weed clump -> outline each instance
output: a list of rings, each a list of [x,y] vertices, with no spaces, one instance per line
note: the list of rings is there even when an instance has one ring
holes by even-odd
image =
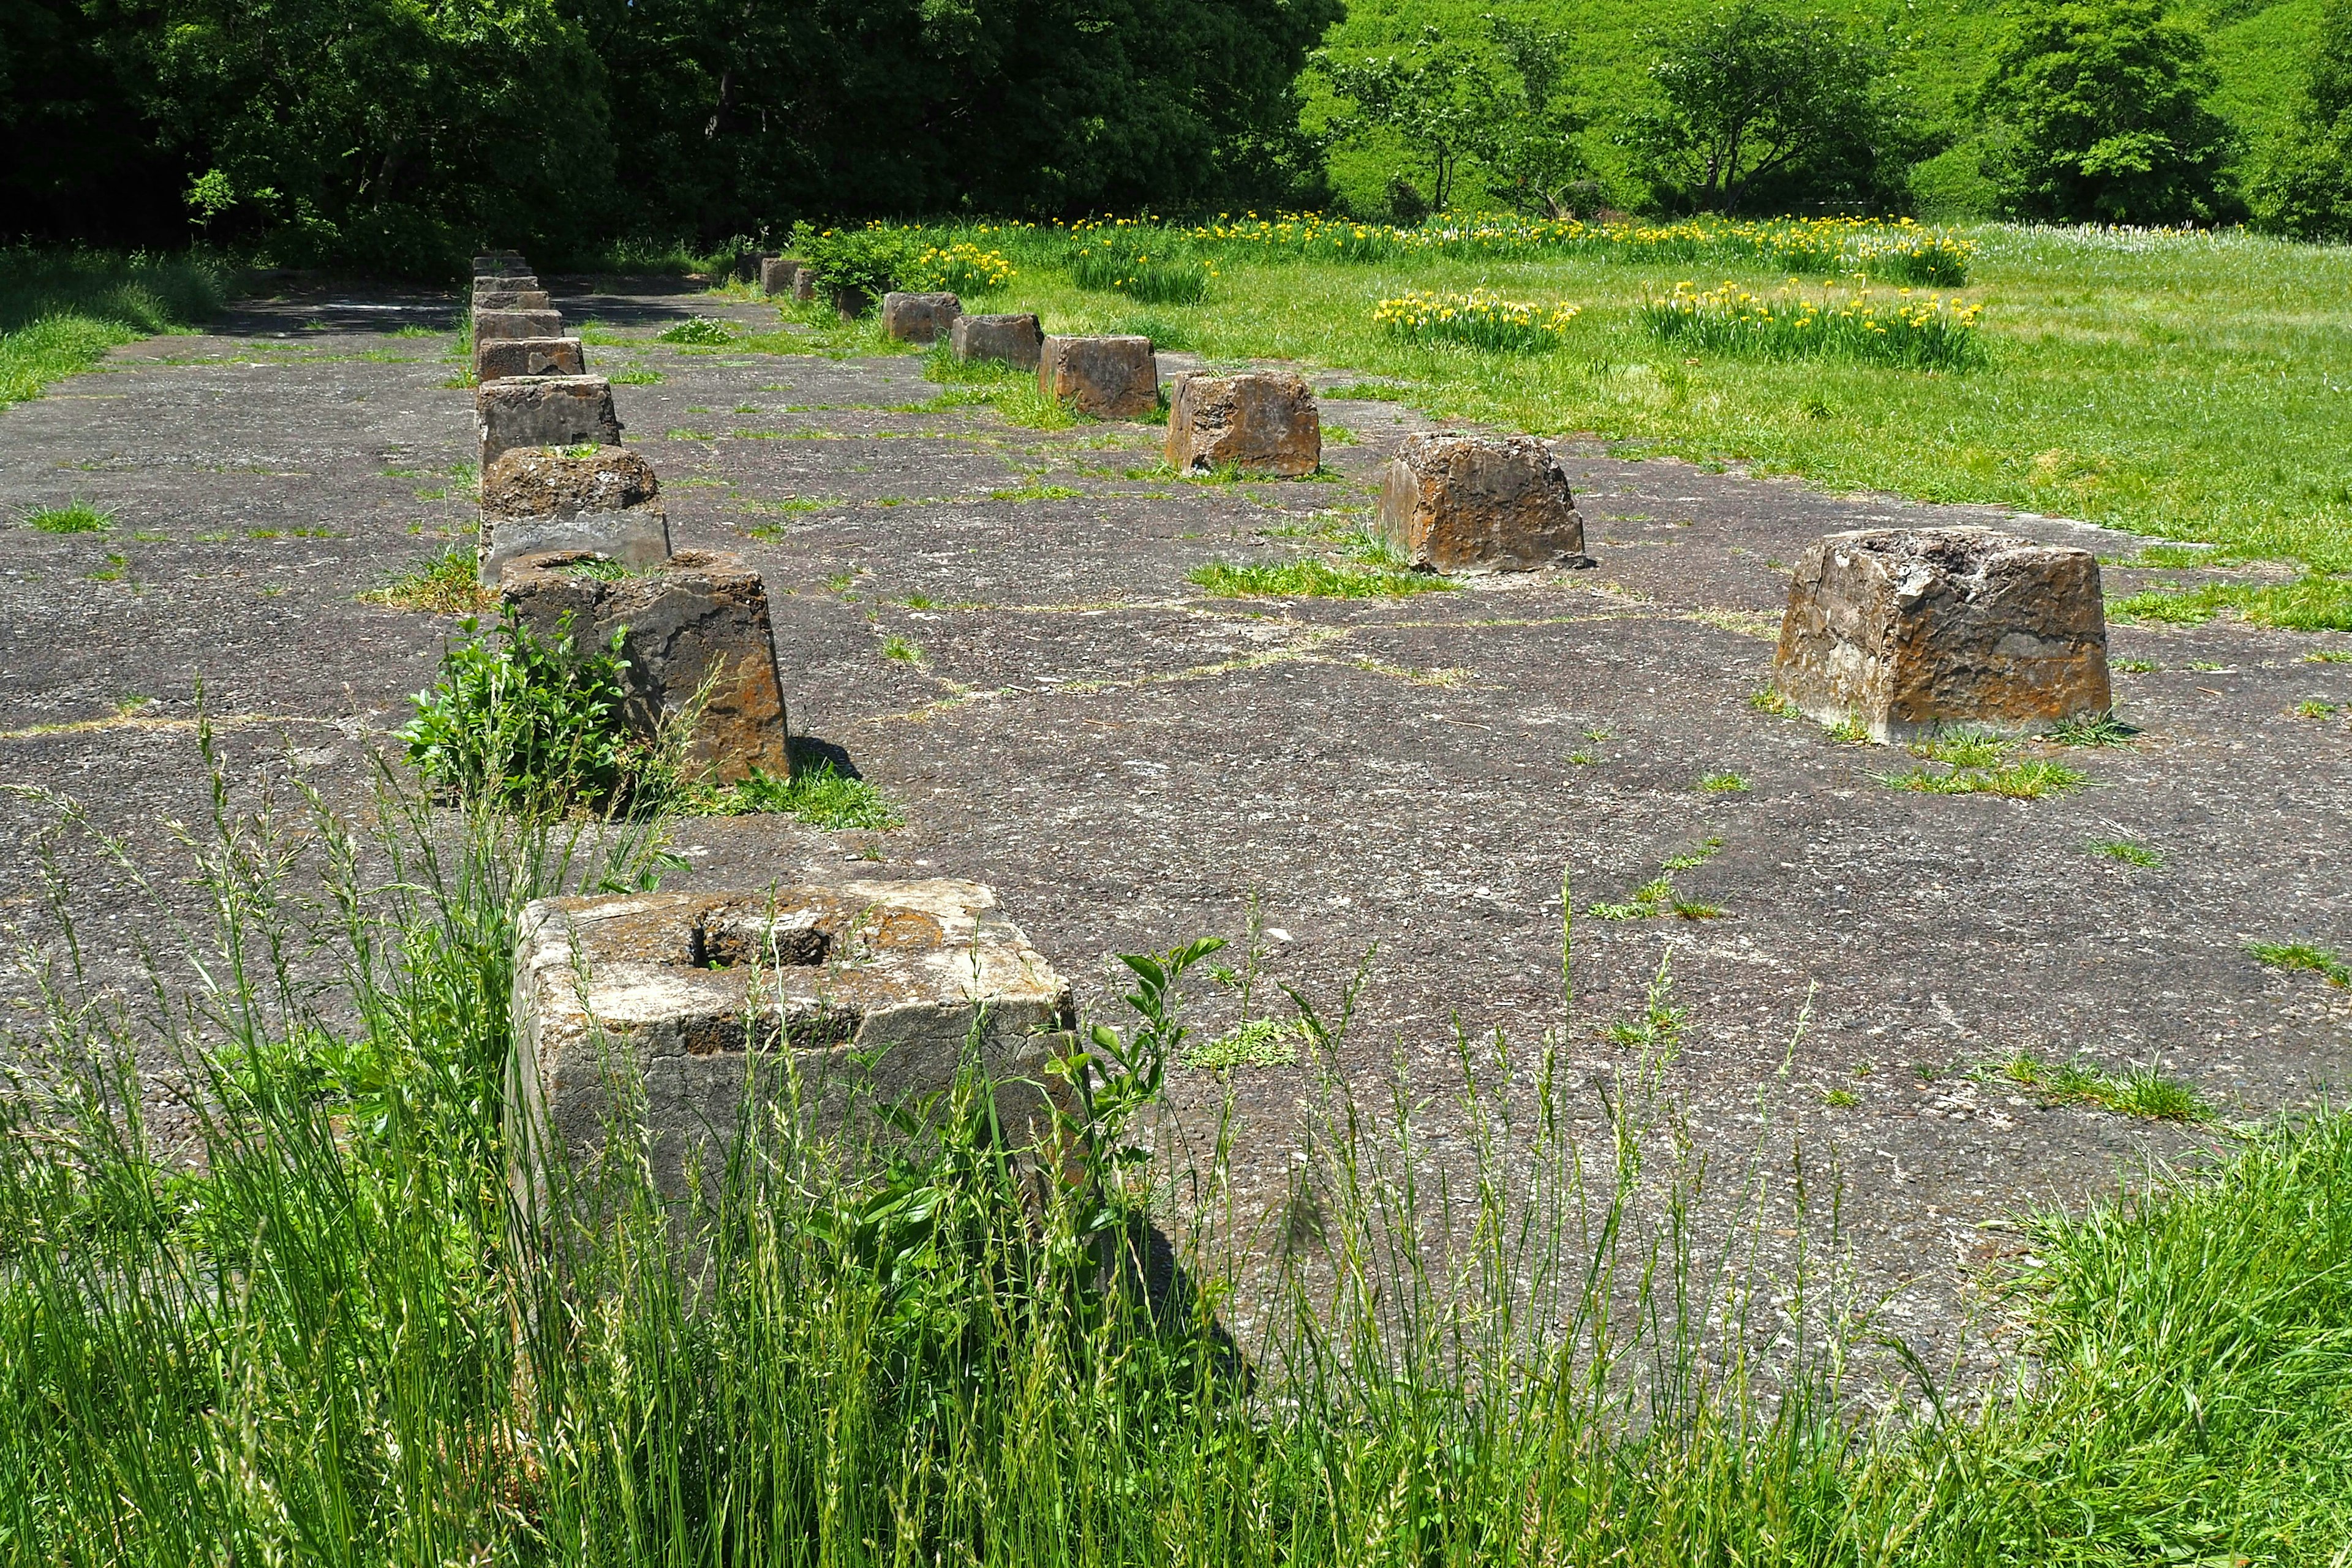
[[[114,514],[89,502],[77,500],[60,507],[33,510],[23,515],[24,525],[37,531],[54,534],[100,533],[107,531],[114,522]]]
[[[2334,951],[2305,943],[2258,943],[2248,945],[2247,952],[2263,965],[2291,973],[2301,972],[2318,973],[2336,986],[2352,986],[2352,965]]]
[[[856,774],[841,773],[830,757],[796,764],[791,777],[781,779],[758,771],[738,784],[692,794],[682,802],[682,809],[697,816],[783,815],[813,826],[831,830],[887,830],[902,825],[903,817],[878,788]]]
[[[2049,1104],[2091,1105],[2123,1114],[2151,1120],[2197,1122],[2211,1120],[2213,1110],[2192,1087],[2161,1075],[2152,1068],[2135,1068],[2115,1075],[2082,1058],[2053,1064],[2022,1049],[1992,1068],[1993,1075],[2040,1091]]]
[[[599,814],[650,809],[669,801],[683,787],[682,735],[691,721],[673,721],[660,735],[641,735],[630,724],[623,631],[616,630],[604,647],[578,647],[567,612],[553,637],[542,640],[509,608],[488,637],[478,635],[474,618],[460,624],[464,637],[446,649],[436,685],[412,699],[416,714],[400,732],[410,760],[431,788],[456,801],[489,802],[530,816],[586,808]]]
[[[1460,584],[1440,575],[1384,566],[1335,564],[1317,558],[1277,564],[1249,564],[1222,562],[1208,563],[1191,570],[1186,579],[1213,597],[1299,597],[1375,598],[1456,590]]]
[[[458,542],[430,560],[402,568],[377,586],[358,595],[361,602],[438,615],[470,616],[490,608],[495,596],[479,584],[477,552],[473,546]]]
[[[696,346],[715,346],[731,342],[737,334],[727,322],[709,318],[695,317],[668,326],[657,334],[659,341],[672,344]]]

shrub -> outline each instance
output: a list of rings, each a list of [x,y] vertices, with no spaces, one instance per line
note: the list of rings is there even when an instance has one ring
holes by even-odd
[[[2231,142],[2227,126],[2204,104],[2216,81],[2197,25],[2168,15],[2157,0],[2043,0],[2019,12],[1995,57],[1979,100],[1982,109],[1996,121],[1997,149],[1988,164],[2007,211],[2029,217],[2151,224],[2211,220],[2222,213],[2221,178]]]
[[[914,234],[874,224],[862,228],[814,230],[810,225],[799,224],[792,231],[792,249],[808,263],[820,287],[837,289],[856,289],[877,295],[894,289],[914,259]]]
[[[1491,351],[1541,351],[1557,347],[1581,308],[1573,305],[1546,306],[1511,301],[1480,289],[1464,296],[1416,291],[1378,302],[1373,320],[1393,335],[1415,342],[1451,342]]]
[[[555,638],[542,641],[509,609],[491,640],[478,636],[472,617],[460,624],[466,637],[446,649],[436,686],[414,698],[416,715],[401,732],[409,759],[436,790],[463,801],[489,800],[524,812],[562,811],[580,805],[609,812],[645,794],[660,773],[645,742],[631,732],[623,711],[628,694],[620,631],[606,647],[583,649],[575,646],[567,614]]]
[[[1948,301],[1938,296],[1915,297],[1907,288],[1890,300],[1864,289],[1843,299],[1827,295],[1818,300],[1791,291],[1761,298],[1729,282],[1713,290],[1697,291],[1685,282],[1668,296],[1646,298],[1637,316],[1659,342],[1676,347],[1767,358],[1835,357],[1920,369],[1964,369],[1982,362],[1977,324],[1983,307]]]
[[[708,318],[696,317],[672,325],[657,334],[660,341],[675,344],[710,346],[728,343],[734,339],[734,331],[726,322]]]

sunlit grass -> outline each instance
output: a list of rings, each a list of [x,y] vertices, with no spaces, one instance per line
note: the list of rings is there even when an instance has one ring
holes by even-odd
[[[1685,282],[1736,280],[1760,292],[1787,285],[1786,272],[1719,258],[1692,268],[1603,259],[1459,260],[1439,256],[1358,263],[1225,258],[1210,308],[1160,307],[1211,359],[1284,358],[1367,372],[1431,414],[1548,434],[1595,431],[1622,457],[1670,454],[1801,475],[1833,490],[1881,489],[1928,500],[2000,504],[2223,546],[2221,555],[2290,557],[2329,571],[2352,571],[2352,447],[2341,439],[2352,383],[2352,248],[2303,247],[2240,235],[2103,237],[1986,225],[1968,231],[1980,245],[1967,286],[1946,296],[1978,306],[1984,363],[1959,374],[1824,360],[1708,359],[1699,364],[1653,339],[1637,317],[1642,301]],[[1482,287],[1516,299],[1572,299],[1584,307],[1549,355],[1511,356],[1397,341],[1371,319],[1376,302],[1416,289],[1464,294]],[[1027,255],[998,309],[1037,311],[1054,332],[1110,331],[1126,307],[1117,297],[1077,290],[1058,269]],[[2286,625],[2330,624],[2336,590],[2298,585],[2263,594],[2248,609]]]

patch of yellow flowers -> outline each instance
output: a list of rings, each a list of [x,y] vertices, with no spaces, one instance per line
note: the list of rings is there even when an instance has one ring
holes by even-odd
[[[911,270],[915,276],[961,292],[985,292],[1003,289],[1017,274],[1004,254],[967,242],[929,247],[917,257]]]
[[[1374,323],[1393,333],[1414,341],[1448,340],[1487,349],[1542,349],[1558,345],[1570,323],[1580,314],[1580,307],[1570,305],[1544,306],[1529,302],[1509,300],[1483,289],[1465,295],[1415,291],[1377,302],[1373,314]]]
[[[1863,287],[1842,298],[1825,291],[1819,299],[1797,291],[1793,287],[1766,297],[1731,282],[1703,291],[1688,281],[1677,285],[1669,296],[1647,298],[1637,314],[1655,337],[1679,346],[1775,357],[1795,357],[1824,353],[1919,368],[1963,368],[1982,355],[1977,331],[1984,306],[1904,289],[1888,297]]]

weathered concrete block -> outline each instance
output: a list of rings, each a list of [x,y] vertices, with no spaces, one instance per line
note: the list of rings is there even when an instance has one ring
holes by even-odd
[[[813,302],[817,297],[818,284],[815,271],[807,262],[796,262],[798,268],[792,289],[792,296],[797,302]]]
[[[646,1160],[656,1192],[676,1205],[699,1187],[709,1194],[746,1110],[754,1133],[795,1102],[805,1133],[860,1142],[873,1127],[855,1109],[896,1105],[951,1088],[971,1046],[999,1084],[998,1112],[1015,1145],[1047,1146],[1053,1128],[1037,1081],[1050,1055],[1066,1050],[1075,1020],[1071,988],[1034,949],[983,885],[945,880],[785,886],[756,893],[678,893],[558,898],[531,902],[520,917],[514,968],[514,1043],[506,1083],[510,1183],[524,1215],[551,1219],[551,1174],[568,1171],[574,1214],[583,1217],[606,1156]]]
[[[1377,522],[1391,545],[1412,566],[1447,574],[1591,567],[1594,563],[1584,554],[1583,522],[1575,507],[1566,474],[1544,443],[1527,436],[1487,437],[1452,432],[1420,432],[1405,437],[1397,455],[1382,470]]]
[[[671,555],[670,539],[653,468],[641,455],[619,447],[602,447],[585,456],[543,447],[521,447],[500,455],[483,474],[480,488],[482,517],[478,555],[480,582],[496,586],[506,561],[549,551],[593,552],[636,571],[651,567]]]
[[[2105,712],[2112,705],[2099,566],[2093,553],[1981,529],[1859,531],[1826,535],[1811,545],[1796,566],[1775,659],[1775,687],[1808,716],[1826,724],[1856,719],[1880,742],[1907,740],[1955,724],[2020,732],[2044,728],[2059,720]]]
[[[534,288],[483,289],[478,288],[472,298],[472,309],[477,315],[491,311],[546,310],[553,309],[551,297],[545,290]]]
[[[847,286],[829,289],[828,296],[839,318],[845,321],[861,319],[875,308],[875,295],[862,287]]]
[[[498,456],[520,447],[618,446],[623,426],[614,414],[609,381],[599,375],[506,377],[477,386],[476,407],[481,472],[487,473]]]
[[[472,280],[472,292],[477,297],[487,292],[541,289],[542,286],[535,275],[526,272],[509,274],[495,274],[477,275]]]
[[[515,376],[583,375],[584,359],[580,340],[573,338],[501,338],[477,342],[474,353],[475,377],[478,384]]]
[[[637,732],[652,735],[665,721],[685,712],[707,680],[715,682],[692,730],[688,761],[720,783],[739,782],[756,769],[780,778],[790,773],[786,710],[778,681],[767,597],[759,573],[734,554],[685,550],[636,572],[617,573],[593,551],[554,551],[506,561],[499,579],[501,596],[538,635],[551,636],[567,612],[576,637],[602,643],[625,626],[630,696],[624,711]]]
[[[472,317],[474,341],[478,343],[495,338],[551,338],[563,336],[562,313],[551,309],[520,310],[477,310]]]
[[[1302,377],[1287,372],[1255,372],[1229,376],[1182,374],[1174,378],[1165,452],[1168,463],[1180,472],[1199,473],[1229,464],[1245,472],[1299,478],[1320,467],[1320,419],[1312,390]]]
[[[951,350],[959,361],[999,360],[1018,369],[1034,370],[1039,363],[1043,336],[1038,318],[1031,313],[957,317],[950,332]]]
[[[473,271],[477,276],[524,271],[528,269],[526,262],[520,252],[509,250],[499,250],[476,255],[473,258]]]
[[[882,316],[885,332],[895,340],[929,345],[950,333],[961,310],[960,297],[950,292],[916,293],[894,291],[883,295]]]
[[[803,263],[796,258],[768,254],[760,258],[758,277],[762,292],[772,296],[790,294],[796,284]]]
[[[1156,406],[1158,396],[1157,369],[1150,339],[1139,336],[1074,337],[1048,335],[1042,340],[1038,370],[1040,389],[1046,396],[1069,400],[1079,412],[1100,418],[1133,418],[1150,413]]]

